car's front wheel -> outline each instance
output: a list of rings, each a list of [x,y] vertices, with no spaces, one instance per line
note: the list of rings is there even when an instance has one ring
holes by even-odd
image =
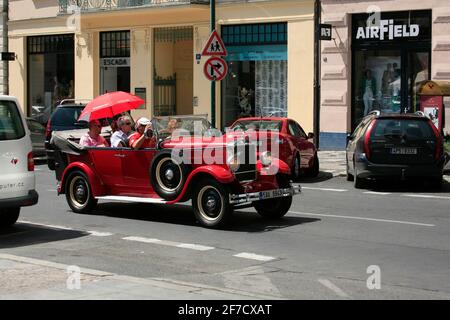
[[[290,197],[286,197],[270,199],[254,202],[254,207],[256,210],[262,217],[270,219],[274,219],[283,217],[289,210],[291,206],[292,202],[292,196],[288,196]]]
[[[292,180],[297,181],[299,178],[301,174],[301,167],[300,156],[301,155],[297,154],[294,159],[294,161],[292,169]]]
[[[20,207],[16,207],[14,208],[6,208],[0,209],[0,227],[7,227],[13,225],[18,219],[20,212]]]
[[[214,228],[225,225],[230,219],[233,212],[233,209],[229,202],[229,191],[227,187],[219,183],[213,179],[205,179],[197,184],[194,189],[192,200],[193,209],[197,220],[205,227]]]
[[[97,199],[94,198],[91,189],[87,176],[81,171],[75,171],[70,173],[67,179],[65,190],[66,199],[70,208],[77,213],[87,213],[91,211],[97,204]]]

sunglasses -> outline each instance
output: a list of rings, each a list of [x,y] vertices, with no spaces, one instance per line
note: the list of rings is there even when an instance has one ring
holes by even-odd
[[[125,125],[131,125],[131,122],[127,122],[125,123],[123,124]]]

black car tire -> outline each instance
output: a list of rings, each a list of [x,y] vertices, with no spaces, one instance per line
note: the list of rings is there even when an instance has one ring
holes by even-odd
[[[160,197],[166,200],[173,200],[177,198],[182,191],[190,171],[190,167],[183,163],[178,163],[172,159],[172,155],[170,151],[164,151],[155,157],[152,162],[150,168],[150,175],[152,187]]]
[[[16,207],[14,208],[6,208],[0,209],[0,227],[8,227],[14,224],[18,219],[20,212],[20,207]]]
[[[443,183],[443,177],[442,175],[438,177],[431,180],[431,186],[433,189],[438,190],[442,189]]]
[[[65,186],[65,193],[67,202],[72,211],[76,213],[89,213],[96,206],[98,201],[93,196],[88,178],[82,171],[78,170],[71,172],[67,178]]]
[[[295,157],[294,162],[292,168],[292,178],[295,182],[296,181],[300,178],[301,172],[301,165],[300,154],[297,154]]]
[[[207,178],[199,182],[194,188],[192,203],[193,208],[196,219],[204,226],[210,228],[215,228],[223,226],[227,224],[231,218],[233,212],[233,208],[229,201],[229,191],[227,186],[222,184],[211,178]]]
[[[314,178],[318,176],[319,172],[319,161],[317,153],[315,153],[314,157],[313,164],[312,168],[308,169],[307,174],[308,177],[310,177]]]
[[[358,175],[355,163],[354,165],[354,177],[353,182],[354,186],[356,189],[360,189],[364,188],[365,182],[366,181],[362,178],[359,178]]]
[[[290,197],[284,197],[264,200],[258,201],[253,203],[254,207],[259,214],[263,217],[269,219],[277,219],[282,217],[287,214],[291,206],[293,197],[289,196]]]
[[[55,161],[56,160],[52,159],[47,158],[47,163],[49,170],[50,170],[54,171],[55,169]]]
[[[346,163],[346,180],[349,181],[354,181],[354,176],[350,173],[348,164],[348,160]]]

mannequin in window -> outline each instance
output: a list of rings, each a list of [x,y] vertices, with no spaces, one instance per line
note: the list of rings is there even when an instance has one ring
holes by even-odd
[[[244,86],[242,87],[238,87],[238,94],[239,104],[241,111],[240,113],[240,117],[251,116],[251,112],[252,108],[251,103],[250,103],[253,91],[251,89],[249,90]]]
[[[374,98],[376,91],[376,84],[375,79],[372,75],[371,69],[367,69],[365,72],[365,76],[363,80],[362,79],[362,84],[361,91],[363,95],[364,107],[364,111],[363,116],[366,116],[372,109]]]
[[[387,67],[383,74],[382,79],[382,94],[385,95],[392,95],[392,93],[389,89],[391,88],[390,85],[394,80],[395,78],[394,70],[391,63],[389,63],[388,62]]]

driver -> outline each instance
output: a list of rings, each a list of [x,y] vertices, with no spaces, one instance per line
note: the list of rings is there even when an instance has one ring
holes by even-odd
[[[151,121],[148,118],[142,117],[136,121],[136,132],[129,136],[129,146],[135,150],[154,147],[156,143],[153,134]]]

